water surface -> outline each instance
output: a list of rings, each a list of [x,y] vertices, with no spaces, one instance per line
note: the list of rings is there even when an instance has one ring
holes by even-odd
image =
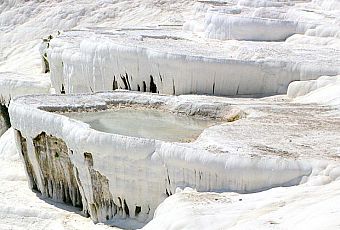
[[[140,109],[122,108],[114,110],[94,112],[87,112],[64,114],[67,116],[84,122],[90,125],[93,129],[104,132],[124,135],[129,136],[140,137],[168,141],[187,142],[196,139],[204,129],[214,124],[214,121],[201,119],[195,117],[179,115],[154,109]]]

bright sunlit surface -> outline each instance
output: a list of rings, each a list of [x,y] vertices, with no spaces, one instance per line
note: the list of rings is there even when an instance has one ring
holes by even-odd
[[[128,108],[114,110],[95,112],[88,112],[64,114],[67,116],[84,122],[90,125],[93,129],[104,132],[136,137],[155,139],[166,141],[179,142],[189,142],[197,138],[204,129],[217,123],[211,120],[201,119],[190,116],[179,115],[168,112],[161,111],[153,109],[139,109],[135,110]]]

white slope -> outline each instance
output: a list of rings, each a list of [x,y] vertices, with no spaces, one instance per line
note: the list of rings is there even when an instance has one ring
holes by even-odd
[[[293,98],[294,102],[306,104],[315,103],[321,105],[327,105],[331,106],[340,111],[340,75],[331,77],[327,76],[322,76],[316,80],[293,82],[289,85],[288,91],[287,93],[288,97]]]
[[[228,40],[232,39],[239,40],[266,41],[283,41],[294,34],[305,34],[309,36],[319,36],[321,30],[323,35],[326,38],[326,31],[338,31],[339,21],[339,1],[310,1],[306,0],[298,1],[286,1],[276,0],[266,1],[236,0],[234,1],[199,1],[194,5],[195,13],[184,25],[184,29],[199,33],[205,37],[223,40]],[[337,37],[328,33],[327,37]]]
[[[340,225],[340,208],[338,204],[340,201],[340,181],[338,180],[326,185],[318,186],[299,186],[287,188],[276,188],[263,192],[251,194],[221,193],[198,193],[189,189],[185,191],[178,193],[166,199],[157,209],[154,218],[148,225],[143,228],[146,230],[169,229],[259,229],[307,229],[311,230],[328,229],[339,229]]]
[[[40,64],[41,64],[40,55],[38,50],[42,38],[46,38],[50,34],[56,35],[57,30],[66,30],[79,27],[83,28],[128,26],[135,25],[180,24],[183,23],[183,14],[189,12],[194,1],[180,0],[173,1],[151,0],[126,0],[122,1],[108,0],[100,0],[96,1],[88,0],[79,1],[75,0],[57,1],[54,0],[38,1],[10,0],[0,1],[0,71],[9,71],[23,73],[39,73],[41,69]]]
[[[281,94],[286,92],[289,83],[293,81],[315,79],[323,75],[336,75],[340,73],[340,28],[339,24],[340,12],[336,7],[325,11],[322,2],[298,1],[214,1],[198,1],[193,7],[193,15],[187,14],[183,27],[167,27],[161,26],[120,28],[88,28],[87,30],[67,31],[51,41],[46,52],[50,64],[52,85],[57,93],[65,91],[66,93],[95,92],[119,88],[152,92],[151,83],[158,87],[154,92],[179,95],[186,94],[234,95],[255,94]]]
[[[304,96],[298,98],[294,101],[307,104],[308,103],[317,103],[322,104],[335,106],[339,108],[340,110],[340,86],[339,82],[337,83],[330,84],[314,91]]]
[[[45,75],[25,75],[16,73],[6,72],[0,72],[0,96],[5,104],[9,104],[10,100],[16,96],[20,95],[31,94],[46,94],[50,93],[50,78]]]
[[[54,202],[48,199],[43,198],[29,189],[24,169],[24,165],[21,161],[15,145],[13,129],[9,129],[0,139],[0,166],[1,170],[0,177],[0,197],[3,197],[0,201],[0,230],[52,230],[75,229],[83,230],[108,229],[117,229],[104,225],[95,225],[91,220],[80,215],[81,211],[75,208]]]
[[[326,184],[337,179],[340,175],[339,152],[340,135],[339,134],[340,120],[332,117],[324,119],[323,115],[331,109],[290,104],[284,102],[278,103],[269,98],[259,100],[243,99],[233,99],[192,95],[184,95],[179,97],[130,92],[117,92],[95,94],[34,96],[21,97],[14,99],[9,108],[13,127],[21,132],[21,135],[27,139],[27,143],[33,143],[33,138],[43,132],[63,140],[71,151],[70,160],[78,171],[83,200],[87,207],[92,218],[103,222],[111,211],[105,206],[91,210],[92,204],[99,203],[91,197],[95,186],[90,178],[88,164],[84,158],[84,152],[91,153],[92,167],[107,178],[114,203],[118,205],[124,199],[124,207],[131,211],[137,206],[141,207],[141,212],[136,214],[129,212],[129,218],[144,222],[150,220],[155,209],[165,198],[165,194],[174,193],[177,187],[192,187],[200,191],[236,191],[242,193],[251,193],[279,186],[291,186],[307,182],[308,186]],[[243,109],[247,116],[234,122],[218,124],[204,130],[195,142],[187,143],[165,142],[158,140],[139,138],[99,132],[90,128],[89,125],[51,112],[55,109],[61,111],[66,108],[73,111],[86,106],[89,110],[106,109],[108,104],[113,106],[118,104],[122,107],[133,104],[135,109],[148,107],[179,112],[186,114],[202,114],[209,116],[223,117],[231,115],[233,118],[242,116],[237,108]],[[36,176],[41,168],[34,153],[33,147],[28,147],[27,155],[32,165],[32,170]],[[38,189],[47,195],[46,176],[37,176],[36,180]],[[263,205],[270,201],[275,193],[271,193],[258,204]],[[304,190],[302,186],[291,192],[297,194]],[[192,217],[185,220],[187,226],[192,225]],[[58,190],[53,188],[54,197],[58,197]],[[204,200],[205,192],[199,196]],[[245,205],[244,210],[252,208]],[[207,227],[202,221],[202,227]]]
[[[54,37],[58,30],[65,30],[77,27],[91,27],[120,26],[158,24],[181,24],[183,20],[182,14],[189,10],[194,1],[178,0],[176,2],[156,0],[127,0],[123,1],[105,0],[94,1],[90,0],[79,1],[75,0],[57,1],[52,0],[40,1],[8,0],[0,1],[0,73],[0,94],[5,98],[6,102],[11,98],[17,95],[36,93],[45,93],[49,83],[48,76],[41,75],[41,60],[39,49],[41,41],[51,33]],[[0,157],[0,198],[0,229],[91,229],[113,229],[99,225],[94,225],[90,219],[80,216],[78,212],[60,204],[52,205],[50,201],[41,199],[28,188],[28,183],[24,174],[24,167],[13,148],[12,129],[0,139],[0,146],[1,150]]]
[[[168,24],[182,24],[190,11],[195,1],[179,0],[173,1],[151,0],[128,0],[124,1],[106,0],[84,0],[80,1],[74,0],[57,1],[49,0],[44,1],[0,0],[0,71],[5,72],[11,71],[28,74],[41,72],[41,62],[38,48],[42,38],[50,34],[56,35],[56,30],[63,30],[86,27],[100,29],[107,27],[141,25]],[[27,182],[24,177],[22,164],[16,160],[18,156],[6,150],[10,144],[0,141],[4,151],[0,163],[0,194],[2,198],[0,202],[0,229],[94,229],[100,227],[81,217],[76,214],[54,207],[41,200],[27,188]],[[278,190],[254,196],[254,202],[249,202],[248,210],[253,210],[258,207],[265,207],[260,209],[260,213],[254,211],[255,215],[244,210],[235,215],[235,219],[246,220],[249,225],[241,228],[262,228],[266,222],[270,228],[276,228],[277,218],[289,223],[283,224],[283,228],[303,228],[307,226],[311,228],[322,229],[338,228],[339,210],[332,204],[339,204],[338,181],[324,187],[317,187],[289,190],[286,194],[294,193],[291,206],[280,214],[274,214],[274,221],[269,218],[261,219],[258,215],[269,210],[273,207],[281,206],[280,202],[275,204],[275,192],[285,197],[285,193]],[[293,35],[285,42],[289,46],[301,45],[301,51],[307,44],[322,48],[333,49],[337,53],[339,49],[339,17],[336,10],[339,9],[339,0],[312,0],[309,8],[303,10],[307,19],[325,24],[309,30],[304,34]],[[220,208],[218,204],[212,202],[213,209],[206,205],[195,213],[183,214],[177,207],[181,203],[174,200],[178,215],[171,212],[167,218],[159,218],[162,213],[167,214],[170,210],[160,208],[159,214],[154,221],[162,226],[175,223],[183,219],[182,223],[189,224],[186,217],[196,221],[199,214],[208,213],[214,222],[207,222],[212,228],[218,224],[218,216],[216,210],[222,210],[231,215],[237,207],[226,204],[227,210]],[[275,12],[279,15],[277,9],[273,12],[273,8],[263,9],[262,6],[274,6],[287,5],[280,8],[289,7],[290,3],[299,1],[274,1],[230,0],[240,7],[252,7],[257,8],[253,15],[265,18],[268,13]],[[332,92],[333,98],[338,98],[339,92],[339,86],[333,85],[316,90],[300,98],[306,102],[319,102],[326,99],[325,95]],[[207,26],[208,36],[217,38],[224,35],[225,31]],[[227,21],[215,14],[208,18],[210,23],[222,19],[223,23],[216,23],[216,25],[223,25],[233,21]],[[286,37],[284,23],[277,22],[279,28],[274,31],[280,33],[281,38]],[[289,20],[302,16],[302,10],[297,15],[293,10]],[[184,210],[193,210],[197,204],[186,200],[190,205]],[[241,55],[256,55],[256,50],[249,52],[247,48]],[[195,32],[202,33],[202,28],[198,27]],[[268,207],[264,206],[269,196]],[[213,5],[224,1],[213,1]],[[314,65],[316,70],[323,66]],[[314,202],[324,198],[324,202]],[[307,203],[299,205],[300,200]],[[234,48],[232,40],[230,50]],[[173,200],[182,195],[175,195]],[[204,14],[198,21],[205,18]],[[280,55],[280,50],[274,52]],[[260,20],[259,25],[265,24]],[[290,26],[288,32],[292,31]],[[254,21],[247,21],[254,24]],[[306,204],[310,204],[307,209]]]

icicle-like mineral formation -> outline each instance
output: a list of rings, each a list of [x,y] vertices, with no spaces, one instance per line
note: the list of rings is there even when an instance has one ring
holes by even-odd
[[[167,196],[175,193],[176,188],[192,187],[200,191],[236,191],[242,193],[259,191],[278,186],[290,186],[306,181],[306,177],[312,173],[313,165],[306,159],[319,157],[318,152],[325,152],[324,160],[332,158],[325,154],[333,148],[330,141],[324,141],[324,145],[317,146],[318,150],[311,152],[302,145],[303,140],[298,138],[292,139],[288,147],[282,141],[283,136],[288,139],[295,134],[295,122],[302,122],[300,132],[316,139],[320,139],[320,132],[337,133],[336,127],[315,117],[305,108],[295,107],[291,110],[284,107],[293,105],[268,105],[260,103],[252,108],[260,112],[262,118],[247,117],[241,108],[248,109],[243,104],[231,105],[232,99],[214,98],[203,96],[163,96],[141,93],[115,92],[64,96],[60,95],[30,96],[16,98],[10,105],[12,124],[17,134],[17,142],[26,165],[26,170],[30,180],[31,187],[39,191],[45,196],[77,206],[82,206],[85,213],[89,214],[94,221],[103,222],[120,218],[131,218],[143,225],[151,219],[156,208]],[[196,141],[187,143],[172,142],[100,132],[93,129],[87,124],[67,117],[59,113],[110,110],[124,106],[137,109],[155,109],[190,116],[206,117],[204,119],[216,119],[222,122],[203,131]],[[291,123],[284,112],[292,111],[302,113],[301,118]],[[317,131],[309,126],[308,121],[322,123]],[[283,132],[277,132],[281,121],[286,124]],[[295,151],[295,147],[301,150],[298,155]],[[333,134],[324,137],[337,136]]]

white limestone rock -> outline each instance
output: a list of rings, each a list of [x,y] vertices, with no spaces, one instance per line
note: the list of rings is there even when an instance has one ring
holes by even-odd
[[[191,187],[201,191],[234,191],[242,193],[256,192],[279,186],[290,186],[311,181],[309,176],[318,175],[321,170],[332,164],[337,165],[338,159],[336,155],[339,133],[338,120],[329,121],[319,118],[329,110],[325,108],[312,109],[308,107],[274,103],[269,100],[249,101],[249,99],[239,100],[202,96],[185,96],[173,97],[148,94],[124,92],[86,94],[63,96],[29,96],[16,98],[10,106],[13,128],[20,131],[18,146],[26,157],[26,163],[31,180],[31,185],[48,197],[50,189],[46,184],[46,174],[41,159],[34,154],[38,145],[37,138],[42,133],[56,141],[56,146],[62,139],[64,147],[48,148],[50,152],[42,150],[41,154],[49,154],[52,159],[55,153],[55,149],[62,148],[63,154],[67,154],[77,176],[76,180],[81,195],[84,212],[88,211],[94,221],[107,222],[107,217],[115,221],[128,217],[137,226],[142,226],[150,220],[157,206],[170,194],[174,194],[177,188]],[[160,108],[189,115],[208,116],[223,119],[227,119],[243,111],[247,112],[247,117],[228,123],[217,125],[205,130],[195,142],[187,143],[166,142],[158,140],[132,137],[100,132],[92,129],[87,124],[50,112],[57,111],[100,110],[119,104],[121,105]],[[305,140],[306,135],[315,142],[310,143]],[[295,135],[298,126],[300,136]],[[127,221],[126,225],[131,227],[131,221]],[[55,195],[55,200],[62,196]],[[95,189],[105,191],[99,193]]]

